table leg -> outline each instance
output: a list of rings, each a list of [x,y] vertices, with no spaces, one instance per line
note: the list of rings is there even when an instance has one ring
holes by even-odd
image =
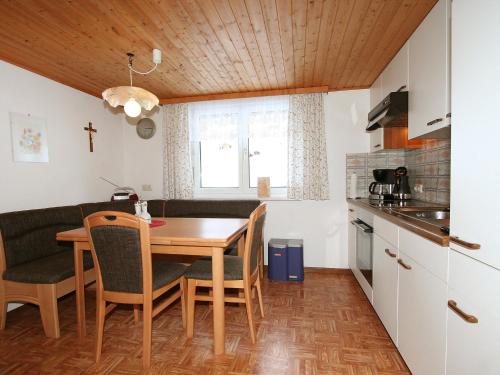
[[[225,353],[225,323],[224,300],[224,248],[212,248],[212,255],[213,299],[214,336],[214,355],[220,355]]]
[[[245,239],[245,233],[243,233],[238,240],[237,245],[237,252],[238,256],[242,256],[244,255]]]
[[[85,313],[84,282],[83,253],[83,250],[80,243],[75,241],[74,244],[75,281],[76,297],[76,304],[77,326],[77,331],[80,338],[86,336]]]

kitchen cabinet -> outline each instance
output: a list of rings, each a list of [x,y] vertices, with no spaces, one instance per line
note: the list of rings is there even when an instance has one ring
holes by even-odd
[[[381,75],[381,84],[383,96],[381,100],[391,92],[399,91],[402,87],[406,87],[401,91],[408,91],[408,47],[408,43],[406,43],[398,52],[385,69]]]
[[[500,183],[498,148],[499,133],[498,110],[498,82],[500,82],[500,51],[497,45],[493,46],[487,43],[500,34],[500,1],[479,1],[453,0],[452,93],[453,122],[451,144],[451,211],[450,234],[466,242],[461,245],[452,242],[449,247],[500,270],[500,237],[497,232],[498,190]],[[491,197],[491,202],[485,205],[478,202],[479,197]],[[477,181],[477,186],[472,186],[473,181]]]
[[[397,248],[375,234],[374,236],[373,257],[373,304],[376,311],[394,343],[397,345],[397,308],[398,286],[398,267],[397,260],[398,252]]]
[[[450,0],[439,0],[409,39],[409,63],[408,67],[409,99],[408,126],[410,139],[417,138],[449,138],[450,131],[449,127],[451,118],[450,109],[450,20]]]
[[[403,91],[408,91],[408,44],[405,44],[387,66],[374,83],[370,89],[370,103],[372,108],[378,104],[388,95],[392,92],[398,91],[403,87]],[[394,127],[392,128],[380,128],[370,132],[370,152],[374,152],[395,149],[421,148],[422,142],[418,140],[408,140],[408,127]]]
[[[431,242],[406,230],[400,229],[398,265],[399,265],[398,323],[398,348],[413,375],[443,375],[445,371],[446,340],[447,288],[446,282],[447,272],[447,249]]]
[[[500,374],[500,364],[497,357],[500,352],[500,272],[493,268],[453,250],[450,253],[450,275],[448,289],[448,302],[450,306],[447,313],[447,348],[446,375],[467,375],[471,374],[492,375]]]

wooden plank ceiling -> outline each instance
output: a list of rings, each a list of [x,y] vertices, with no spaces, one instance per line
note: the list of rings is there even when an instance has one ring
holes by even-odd
[[[0,0],[0,59],[4,60],[96,96],[100,97],[103,90],[110,87],[128,84],[127,52],[136,53],[134,65],[138,70],[150,69],[152,48],[160,48],[163,53],[163,62],[154,73],[147,76],[134,75],[134,85],[148,89],[162,99],[183,98],[225,93],[244,93],[270,90],[321,87],[330,91],[369,87],[433,6],[437,0],[148,0]]]

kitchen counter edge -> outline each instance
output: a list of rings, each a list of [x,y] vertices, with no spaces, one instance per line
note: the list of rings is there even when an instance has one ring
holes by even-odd
[[[449,247],[449,236],[443,233],[438,227],[421,221],[417,219],[413,219],[399,214],[387,208],[371,206],[366,200],[360,199],[347,199],[347,203],[359,207],[399,226],[427,239],[441,246],[445,247]],[[429,203],[429,206],[434,206],[434,204]]]

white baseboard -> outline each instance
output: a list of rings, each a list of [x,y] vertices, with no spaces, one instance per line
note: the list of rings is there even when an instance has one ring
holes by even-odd
[[[8,312],[18,308],[19,307],[23,305],[24,304],[16,303],[9,303],[7,307],[7,310]]]

